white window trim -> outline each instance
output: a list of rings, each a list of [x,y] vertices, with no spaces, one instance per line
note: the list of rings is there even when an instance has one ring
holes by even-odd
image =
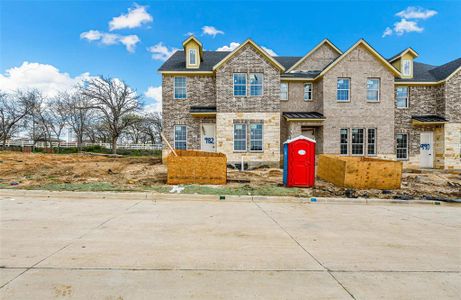
[[[247,73],[243,73],[236,72],[232,74],[233,89],[232,91],[233,97],[247,97],[248,93],[248,78]],[[245,95],[235,95],[235,81],[234,76],[237,74],[241,74],[245,75]],[[239,85],[241,85],[240,83]]]
[[[286,97],[287,95],[286,99],[283,99],[281,96],[280,99],[282,101],[288,101],[289,97],[289,84],[286,82],[281,82],[280,86],[285,85],[286,85],[287,89],[286,87]],[[283,92],[280,92],[280,97],[282,93]],[[281,86],[280,89],[281,91]]]
[[[188,146],[187,148],[187,142],[188,130],[187,125],[183,124],[175,124],[173,128],[173,147],[176,151],[177,147],[176,149],[176,127],[179,126],[185,126],[186,134],[186,140],[185,138],[186,145],[185,149],[177,149],[180,150],[187,150]]]
[[[337,85],[336,83],[337,88],[336,97],[336,101],[340,103],[347,103],[351,102],[351,78],[349,77],[338,77],[337,80]],[[349,82],[348,89],[338,89],[338,81],[342,79],[347,79]],[[340,90],[347,90],[348,92],[348,99],[346,100],[339,100],[338,97],[338,91]]]
[[[238,153],[240,153],[247,152],[248,146],[248,128],[247,123],[243,123],[243,122],[241,123],[234,123],[233,126],[233,152]],[[243,150],[236,150],[235,147],[235,125],[244,125],[245,127],[245,149]]]
[[[197,64],[197,53],[196,49],[189,49],[189,57],[188,62],[189,60],[189,65],[194,66],[198,65]],[[191,53],[193,52],[194,54],[194,63],[191,62],[191,56],[192,58]]]
[[[371,77],[367,78],[367,102],[373,103],[377,103],[380,102],[381,88],[381,82],[380,78],[376,77]],[[368,80],[378,80],[378,87],[377,92],[378,90],[378,96],[377,100],[372,100],[368,99],[368,91],[371,91],[368,88]],[[374,88],[373,91],[376,91]]]
[[[409,86],[397,86],[395,89],[395,105],[397,109],[408,109],[410,105],[410,91]],[[407,88],[407,97],[406,106],[404,107],[399,107],[397,104],[397,90],[399,87],[403,87]]]
[[[395,149],[396,159],[400,161],[405,161],[409,160],[409,142],[410,136],[409,138],[409,133],[402,132],[398,132],[395,138],[396,147]],[[398,150],[397,135],[401,134],[399,135],[405,135],[407,136],[406,141],[407,141],[406,146],[406,158],[398,158],[397,155]]]
[[[351,128],[350,133],[351,131],[350,138],[350,155],[353,156],[365,156],[366,146],[366,128]],[[354,146],[353,139],[353,132],[351,132],[355,129],[362,129],[363,131],[363,137],[362,150],[362,154],[354,154],[353,151],[353,144]],[[356,142],[355,144],[357,144]]]
[[[249,130],[249,148],[250,146],[249,152],[259,153],[264,152],[264,123],[262,122],[252,122],[254,123],[250,123],[248,128]],[[258,124],[262,125],[261,134],[262,132],[261,141],[262,149],[260,150],[251,150],[251,125],[253,124]]]
[[[251,72],[253,73],[249,73],[249,76],[250,80],[247,81],[247,84],[250,92],[248,96],[251,97],[260,97],[264,96],[264,73],[258,72]],[[253,74],[260,74],[262,78],[262,81],[260,85],[261,87],[261,95],[251,95],[251,85],[252,87],[251,81],[251,75]],[[258,85],[253,85],[256,86],[260,86]]]
[[[306,102],[313,101],[313,84],[311,83],[304,83],[303,88],[303,100]],[[305,92],[305,88],[306,86],[310,86],[310,98],[306,99],[305,97],[306,93]]]
[[[348,128],[340,128],[340,132],[339,130],[340,136],[340,141],[339,146],[340,144],[339,152],[340,156],[349,156],[350,150],[350,129]],[[347,130],[347,140],[346,145],[347,153],[345,154],[341,153],[341,130],[343,129]]]
[[[183,100],[187,99],[187,77],[185,76],[174,76],[173,79],[173,95],[174,99]],[[176,95],[176,78],[185,78],[185,97],[183,98],[177,98]]]
[[[377,133],[378,132],[377,128],[368,128],[366,130],[366,156],[370,156],[373,157],[377,156],[377,144],[378,140]],[[374,154],[369,154],[368,152],[369,148],[369,144],[368,140],[369,130],[371,130],[369,129],[374,130]]]
[[[401,61],[401,65],[402,75],[407,77],[411,77],[413,70],[413,65],[412,60],[408,59],[402,59]],[[404,70],[405,70],[404,66],[406,61],[410,62],[409,63],[409,74],[405,74]]]

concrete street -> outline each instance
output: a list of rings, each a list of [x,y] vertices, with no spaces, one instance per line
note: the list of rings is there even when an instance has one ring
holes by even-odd
[[[1,216],[0,239],[0,299],[46,299],[57,298],[80,299],[227,299],[231,298],[288,299],[458,299],[461,292],[461,206],[450,205],[344,204],[311,204],[298,201],[267,201],[262,198],[242,197],[228,197],[223,201],[197,196],[154,196],[150,199],[119,199],[113,196],[107,199],[69,198],[67,193],[53,199],[31,195],[4,196],[0,193]]]

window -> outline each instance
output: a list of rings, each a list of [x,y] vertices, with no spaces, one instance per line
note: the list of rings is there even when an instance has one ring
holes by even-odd
[[[288,83],[281,83],[280,86],[280,99],[283,100],[288,100]]]
[[[340,154],[345,155],[349,154],[348,153],[348,137],[349,129],[343,129],[345,128],[341,129],[340,130]]]
[[[262,151],[263,149],[263,124],[250,124],[250,151]]]
[[[378,102],[380,99],[380,79],[375,79],[369,78],[367,81],[367,101],[372,102]]]
[[[246,151],[246,124],[234,124],[234,151]]]
[[[186,77],[174,77],[174,98],[177,99],[185,99],[186,97]]]
[[[400,133],[396,135],[396,151],[397,159],[399,159],[404,160],[408,158],[408,134]]]
[[[376,133],[376,129],[374,128],[369,128],[367,134],[367,154],[370,155],[376,155],[377,153]]]
[[[312,85],[311,83],[307,83],[305,84],[304,85],[304,101],[307,101],[312,100]]]
[[[405,76],[411,76],[411,69],[412,61],[407,59],[403,59],[405,60],[402,60],[402,74]]]
[[[396,104],[397,108],[408,108],[409,106],[409,95],[408,91],[409,91],[407,86],[396,87]]]
[[[174,143],[175,149],[181,149],[185,150],[187,147],[187,130],[185,125],[175,125],[174,139]]]
[[[263,74],[261,73],[250,73],[250,96],[262,96],[263,92]]]
[[[247,81],[246,74],[244,73],[235,73],[233,74],[234,90],[234,96],[246,96],[246,85]]]
[[[351,151],[352,155],[363,155],[364,153],[364,129],[360,128],[353,128],[352,131],[352,140],[351,147],[352,147]]]
[[[350,79],[348,78],[338,78],[337,83],[337,101],[340,101],[345,102],[350,101]]]
[[[190,49],[189,52],[189,64],[192,65],[196,65],[196,49]]]

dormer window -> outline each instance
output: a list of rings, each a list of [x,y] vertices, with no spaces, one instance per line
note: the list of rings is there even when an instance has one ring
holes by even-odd
[[[403,59],[402,62],[402,72],[403,76],[411,76],[412,70],[412,61],[408,59]]]
[[[192,65],[196,65],[196,49],[190,49],[189,52],[189,64]]]

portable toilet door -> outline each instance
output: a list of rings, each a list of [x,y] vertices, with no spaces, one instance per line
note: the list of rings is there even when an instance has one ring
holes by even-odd
[[[287,186],[306,187],[314,186],[315,180],[315,140],[303,136],[299,136],[284,143],[288,144],[287,150],[288,154],[287,163]]]

